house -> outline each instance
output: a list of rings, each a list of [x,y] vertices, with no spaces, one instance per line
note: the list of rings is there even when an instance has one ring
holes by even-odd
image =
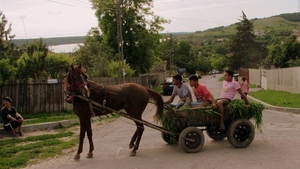
[[[300,31],[297,31],[292,34],[295,36],[296,36],[297,41],[300,42]]]

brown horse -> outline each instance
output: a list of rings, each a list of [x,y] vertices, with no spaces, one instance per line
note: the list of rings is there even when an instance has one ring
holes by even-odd
[[[74,157],[74,159],[79,159],[83,148],[83,142],[85,135],[86,131],[89,142],[90,148],[88,153],[87,158],[93,158],[93,153],[94,147],[92,137],[92,132],[91,123],[90,119],[93,115],[98,116],[110,113],[112,112],[102,109],[102,110],[94,107],[92,112],[91,110],[90,103],[87,101],[76,97],[76,95],[81,95],[87,98],[100,104],[105,104],[105,106],[111,109],[118,111],[122,109],[126,111],[127,115],[135,119],[141,120],[142,114],[146,107],[149,102],[149,99],[153,100],[156,104],[157,108],[155,115],[153,117],[156,122],[160,119],[163,111],[163,100],[160,94],[152,90],[146,88],[140,85],[133,83],[129,83],[118,85],[111,85],[106,87],[98,84],[92,81],[87,80],[87,76],[83,70],[83,69],[80,63],[78,66],[71,65],[71,68],[66,75],[64,79],[65,85],[65,89],[66,93],[70,95],[74,95],[72,100],[73,104],[73,109],[75,113],[79,118],[80,122],[80,134],[78,151]],[[130,155],[135,156],[138,149],[141,138],[144,130],[144,126],[140,123],[135,121],[137,127],[135,132],[131,139],[129,146],[130,149],[133,148]]]

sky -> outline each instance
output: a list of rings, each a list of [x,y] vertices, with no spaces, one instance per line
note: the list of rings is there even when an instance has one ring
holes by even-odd
[[[300,0],[153,0],[154,4],[153,13],[171,21],[171,24],[163,25],[166,29],[161,33],[182,32],[188,32],[203,31],[207,29],[222,26],[227,26],[239,21],[243,10],[248,19],[263,18],[286,13],[292,13],[299,12],[300,8]],[[16,35],[15,39],[37,38],[75,36],[85,36],[91,27],[97,27],[98,24],[95,12],[91,7],[89,0],[0,0],[0,10],[5,15],[8,22],[12,24],[12,29],[11,34]]]

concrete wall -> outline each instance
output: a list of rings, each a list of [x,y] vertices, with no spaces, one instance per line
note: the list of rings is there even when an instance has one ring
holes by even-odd
[[[276,69],[272,69],[268,70],[264,69],[249,69],[249,75],[251,79],[251,84],[255,84],[260,86],[264,89],[274,90],[291,92],[292,93],[300,93],[300,67],[291,67],[293,68]]]

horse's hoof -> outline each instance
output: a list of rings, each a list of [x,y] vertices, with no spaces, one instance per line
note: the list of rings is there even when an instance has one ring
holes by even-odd
[[[131,151],[130,157],[131,156],[136,156],[136,151]]]
[[[134,144],[129,144],[129,149],[132,149],[134,146]]]
[[[88,153],[86,158],[93,158],[93,153]]]
[[[75,160],[79,160],[80,159],[80,155],[78,154],[76,154],[73,159]]]

